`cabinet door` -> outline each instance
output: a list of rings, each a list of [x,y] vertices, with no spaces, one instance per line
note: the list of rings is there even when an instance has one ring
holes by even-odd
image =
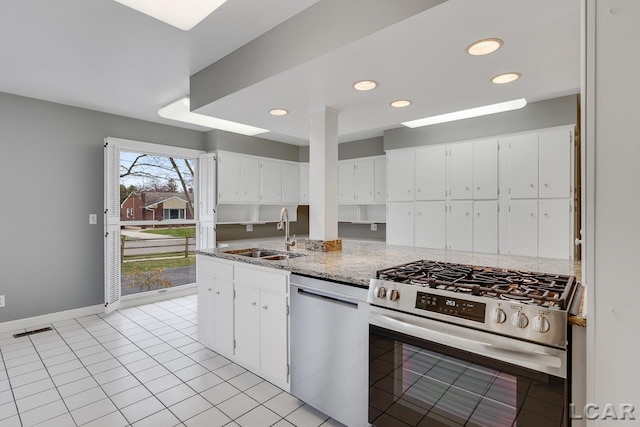
[[[414,246],[414,226],[413,213],[414,207],[412,202],[402,202],[398,203],[387,203],[386,244],[395,245]]]
[[[511,198],[538,198],[538,134],[530,134],[511,137],[504,139],[508,144],[510,157],[509,168],[509,193]]]
[[[420,247],[440,249],[445,249],[446,241],[446,206],[444,201],[429,201],[425,202],[415,202],[415,246]]]
[[[414,201],[414,195],[415,167],[414,151],[410,150],[396,152],[392,151],[387,154],[387,201]]]
[[[354,179],[355,183],[355,201],[360,204],[369,203],[374,203],[374,160],[362,160],[355,162],[355,175]]]
[[[219,153],[218,158],[218,183],[218,202],[238,202],[241,200],[240,195],[240,187],[241,177],[240,173],[241,167],[241,157],[225,153]]]
[[[214,292],[213,292],[215,277],[215,263],[204,256],[197,256],[196,271],[198,294],[198,340],[204,345],[209,348],[214,348]]]
[[[233,282],[228,280],[216,279],[213,287],[214,295],[213,323],[214,333],[214,350],[226,356],[233,356],[234,322],[234,315]]]
[[[498,210],[497,212],[498,203],[495,201],[475,201],[473,204],[473,252],[497,253],[498,247]]]
[[[497,199],[498,195],[498,140],[487,140],[485,141],[478,141],[473,143],[473,199],[478,200]]]
[[[555,199],[551,200],[539,200],[539,243],[538,256],[543,257],[567,259],[571,258],[572,245],[571,238],[571,219],[572,213],[570,207],[570,199]]]
[[[449,149],[449,186],[450,196],[452,200],[468,199],[472,199],[473,195],[473,143],[460,143],[451,145]]]
[[[261,338],[260,359],[261,374],[267,379],[278,380],[278,383],[287,383],[288,347],[287,308],[286,310],[287,301],[285,295],[262,291],[260,293],[260,334]]]
[[[310,181],[309,172],[309,163],[301,163],[299,166],[299,172],[300,194],[299,203],[303,205],[309,205],[309,179]]]
[[[432,146],[421,148],[415,151],[415,165],[416,187],[416,200],[444,200],[446,197],[446,146]]]
[[[560,130],[562,131],[545,132],[539,134],[539,198],[566,198],[570,197],[571,182],[571,147],[572,139],[570,130]]]
[[[338,188],[339,192],[338,197],[338,203],[345,204],[350,203],[354,203],[355,199],[355,194],[354,190],[355,182],[355,169],[354,162],[342,162],[338,164]]]
[[[509,207],[508,234],[509,247],[508,250],[510,255],[538,256],[538,200],[511,200]]]
[[[235,341],[236,339],[235,355],[241,363],[245,364],[246,367],[258,370],[260,369],[260,290],[248,286],[242,285],[236,287],[235,310]]]
[[[283,204],[297,204],[299,200],[299,195],[300,191],[299,184],[299,173],[297,164],[283,163],[282,166],[282,200]]]
[[[376,159],[374,162],[374,186],[375,190],[374,203],[385,203],[386,199],[386,159]]]
[[[452,250],[467,251],[472,251],[473,247],[472,241],[473,239],[473,201],[453,201],[450,204],[446,219],[446,232],[447,248]]]
[[[282,189],[282,163],[274,160],[261,160],[261,203],[275,203],[279,204],[282,203],[282,199],[281,195]]]
[[[260,160],[256,158],[242,157],[241,160],[241,201],[245,202],[258,203],[260,194]]]

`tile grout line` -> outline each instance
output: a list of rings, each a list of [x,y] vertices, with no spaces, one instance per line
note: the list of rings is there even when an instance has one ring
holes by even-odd
[[[4,360],[4,356],[1,346],[0,348],[0,360],[4,366],[7,377],[7,379],[9,386],[9,390],[10,390],[13,397],[13,401],[20,424],[23,425],[22,420],[21,414],[17,406],[17,400],[15,397],[15,395],[13,387],[11,384],[11,380],[9,374],[8,369]]]

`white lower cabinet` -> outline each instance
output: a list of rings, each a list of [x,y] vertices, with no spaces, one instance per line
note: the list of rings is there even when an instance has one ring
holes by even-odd
[[[528,200],[511,200],[509,207],[508,218],[508,253],[511,255],[538,256],[538,199]]]
[[[446,226],[447,248],[452,250],[469,251],[473,249],[473,201],[452,201],[450,203],[446,218]]]
[[[570,199],[552,199],[546,200],[541,199],[539,202],[539,241],[538,256],[543,257],[567,259],[571,259],[572,249],[570,237],[571,229],[571,217],[572,215]]]
[[[387,203],[386,243],[391,245],[414,246],[414,221],[413,217],[414,209],[414,203],[410,202],[400,202],[396,203]]]
[[[496,200],[491,200],[487,201],[473,201],[473,251],[484,253],[497,253],[498,249],[498,204]]]
[[[198,308],[198,330],[199,340],[202,344],[250,370],[286,391],[290,391],[289,376],[289,329],[288,312],[289,290],[289,272],[218,259],[204,255],[197,255]]]
[[[429,201],[425,202],[415,202],[415,246],[427,248],[442,249],[446,249],[446,206],[444,201]]]

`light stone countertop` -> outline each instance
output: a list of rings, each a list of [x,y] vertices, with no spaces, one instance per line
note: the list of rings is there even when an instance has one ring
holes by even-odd
[[[280,261],[270,261],[224,253],[231,250],[247,248],[258,248],[285,252],[283,238],[232,242],[227,242],[230,246],[217,249],[201,250],[197,253],[224,259],[290,271],[292,273],[340,282],[360,287],[368,288],[370,279],[375,277],[378,270],[422,259],[446,262],[546,273],[551,273],[576,276],[580,280],[580,262],[556,259],[462,252],[387,245],[381,242],[353,240],[342,240],[342,251],[328,252],[313,252],[303,249],[304,244],[301,240],[290,252],[304,255]],[[571,316],[579,318],[569,322],[583,327],[585,322],[581,316]]]

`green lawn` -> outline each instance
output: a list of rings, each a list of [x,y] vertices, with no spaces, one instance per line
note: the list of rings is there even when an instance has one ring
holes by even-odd
[[[154,260],[131,262],[124,262],[121,267],[121,274],[126,275],[138,271],[150,271],[157,268],[167,269],[179,267],[185,267],[195,265],[196,260],[194,255],[184,259],[184,257],[167,259],[159,258]],[[127,258],[128,260],[132,258]]]
[[[195,237],[195,227],[181,227],[179,228],[167,228],[149,229],[143,230],[144,233],[157,234],[162,235],[166,235],[176,237]]]

